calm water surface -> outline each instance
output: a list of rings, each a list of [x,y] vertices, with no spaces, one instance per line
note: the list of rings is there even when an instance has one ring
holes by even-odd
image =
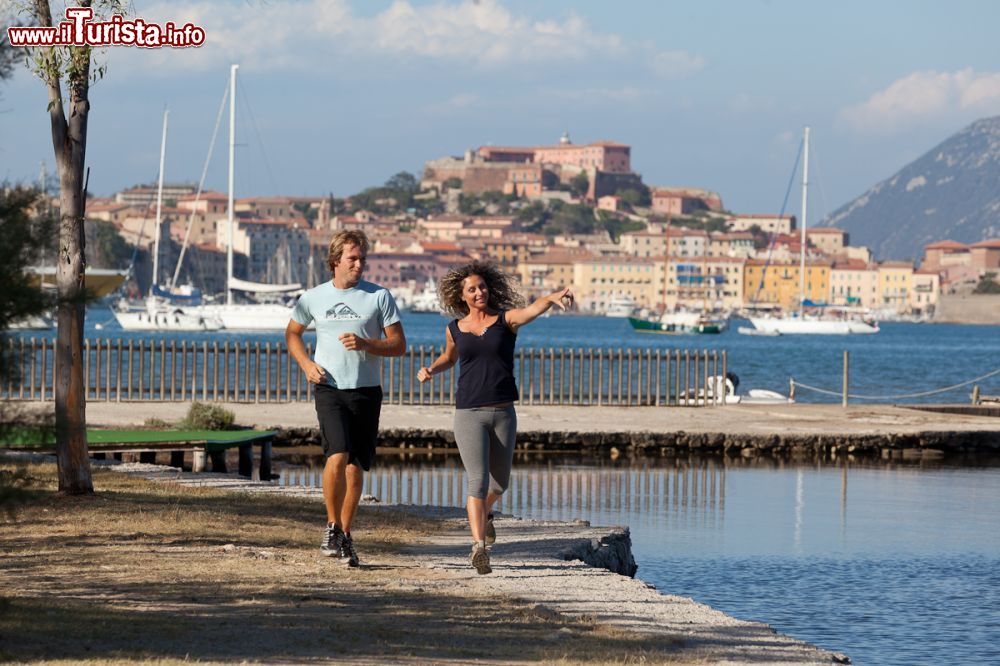
[[[666,593],[687,596],[738,617],[768,623],[778,631],[849,656],[858,664],[1000,664],[1000,467],[995,462],[973,466],[886,464],[803,465],[714,460],[652,460],[635,463],[586,464],[579,459],[554,459],[547,463],[518,461],[503,510],[518,516],[562,520],[585,519],[599,525],[630,525],[639,577]],[[384,455],[378,472],[368,476],[366,489],[389,501],[461,506],[464,487],[460,463],[455,456],[432,463],[403,463]],[[315,483],[306,469],[283,470],[284,483]]]
[[[721,335],[671,336],[633,333],[626,319],[586,316],[554,316],[540,319],[520,331],[517,344],[522,348],[577,347],[727,350],[730,369],[740,377],[740,394],[751,388],[764,388],[788,394],[789,378],[821,388],[840,392],[843,350],[850,351],[852,394],[890,397],[955,385],[1000,368],[1000,326],[942,325],[899,323],[885,323],[880,334],[865,336],[785,336],[774,338],[743,336],[736,333],[737,321]],[[283,342],[282,333],[142,333],[121,331],[110,310],[93,307],[88,313],[86,335],[91,338],[154,339]],[[404,327],[410,345],[442,345],[447,320],[438,315],[404,313]],[[966,386],[945,393],[904,399],[916,402],[966,402],[972,389]],[[839,402],[839,396],[832,397],[799,389],[796,399],[807,402]],[[1000,373],[979,382],[983,394],[1000,396]],[[54,333],[28,333],[28,337],[54,337]],[[314,333],[307,333],[307,340],[313,340]]]

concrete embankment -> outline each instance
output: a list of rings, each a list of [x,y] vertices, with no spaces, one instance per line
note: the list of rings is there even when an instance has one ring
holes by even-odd
[[[847,455],[893,457],[936,456],[969,453],[1000,453],[1000,419],[996,407],[941,406],[938,411],[879,405],[840,406],[797,403],[776,405],[740,405],[706,408],[656,407],[590,407],[518,406],[519,446],[532,451],[618,452],[623,455],[665,455],[685,453],[721,453],[744,456],[790,454]],[[453,447],[452,408],[435,406],[384,405],[381,420],[381,445],[408,448]],[[237,424],[279,430],[278,443],[290,445],[315,444],[320,440],[312,403],[221,403],[235,413]],[[88,422],[95,426],[141,425],[148,417],[178,422],[184,415],[190,403],[122,403],[90,402],[87,407]],[[51,410],[51,404],[33,406]]]

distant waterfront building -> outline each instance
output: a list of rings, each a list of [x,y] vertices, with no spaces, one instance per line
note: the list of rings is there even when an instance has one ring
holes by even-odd
[[[708,190],[696,188],[657,187],[651,189],[652,210],[656,213],[670,216],[689,215],[698,211],[709,211],[718,212],[723,210],[722,198],[716,193]]]
[[[574,285],[574,262],[590,260],[594,258],[589,252],[581,248],[550,247],[547,251],[530,257],[517,265],[517,274],[520,278],[522,290],[527,298],[535,298],[551,293],[558,288]]]
[[[727,219],[731,231],[749,231],[755,226],[759,228],[764,232],[770,234],[791,234],[796,228],[796,217],[792,215],[783,216],[764,214],[738,214]]]
[[[641,187],[641,179],[631,171],[631,146],[611,141],[602,141],[577,145],[569,141],[568,135],[564,135],[558,145],[517,147],[503,146],[483,146],[474,151],[468,150],[463,157],[444,157],[426,162],[422,186],[443,190],[452,179],[461,180],[461,190],[466,193],[481,193],[489,191],[497,191],[535,199],[560,182],[565,184],[580,173],[587,174],[588,183],[587,200],[594,201],[605,195],[613,195],[620,190]]]
[[[745,260],[737,257],[711,257],[707,256],[687,257],[671,256],[664,259],[664,303],[666,311],[683,310],[711,310],[722,311],[738,308],[743,305]]]
[[[631,150],[630,146],[612,141],[599,141],[587,144],[573,144],[565,133],[557,145],[528,147],[506,147],[484,146],[478,149],[478,155],[487,162],[510,162],[558,165],[586,169],[591,168],[612,173],[631,173],[630,156]]]
[[[746,264],[744,274],[744,300],[747,305],[768,305],[790,310],[798,309],[800,302],[800,261],[767,262],[763,259],[749,259]],[[805,298],[817,304],[827,302],[830,296],[830,277],[832,269],[832,261],[811,259],[806,263]]]
[[[912,282],[913,287],[910,296],[910,309],[913,313],[923,315],[931,315],[936,311],[940,298],[941,289],[940,274],[934,270],[920,269],[913,271]]]
[[[628,298],[639,307],[655,310],[662,302],[662,262],[652,258],[641,258],[618,255],[574,262],[574,292],[581,311],[593,313],[604,313],[614,299]]]
[[[849,245],[849,235],[846,231],[832,227],[817,227],[806,229],[807,240],[814,246],[821,251],[831,256],[841,255],[845,252],[845,248]]]
[[[879,307],[892,310],[899,314],[909,313],[911,308],[911,296],[913,289],[913,277],[914,271],[912,263],[900,261],[884,261],[878,265],[878,283]]]
[[[293,201],[287,197],[246,197],[235,201],[235,212],[248,212],[257,217],[289,219],[303,216],[300,212],[294,208]]]
[[[155,205],[158,197],[158,185],[137,185],[117,193],[114,201],[143,209],[150,205]],[[164,184],[162,195],[164,201],[174,201],[195,194],[197,188],[190,184]]]
[[[708,253],[709,241],[709,234],[702,229],[692,229],[685,227],[670,227],[665,233],[667,240],[667,255],[675,257],[699,257],[704,256]]]
[[[878,273],[877,266],[857,259],[843,259],[835,261],[830,274],[830,291],[829,302],[836,305],[873,309],[879,306],[878,285]]]
[[[753,235],[748,232],[730,232],[726,233],[714,232],[709,234],[707,255],[711,257],[724,257],[747,258],[754,257],[755,251]]]
[[[619,241],[621,246],[621,251],[625,254],[638,257],[661,257],[667,254],[668,238],[667,234],[644,231],[634,231],[621,234]]]

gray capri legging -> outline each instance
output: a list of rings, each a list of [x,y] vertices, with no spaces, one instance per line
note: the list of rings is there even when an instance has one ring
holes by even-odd
[[[516,414],[513,404],[505,407],[480,407],[455,410],[454,431],[459,452],[468,476],[468,496],[485,499],[488,491],[500,496],[508,487],[514,453],[516,434]]]

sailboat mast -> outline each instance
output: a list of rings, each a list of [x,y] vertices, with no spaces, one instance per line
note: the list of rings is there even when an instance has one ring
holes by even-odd
[[[159,275],[158,271],[160,251],[162,198],[163,189],[165,158],[165,149],[168,125],[169,110],[165,109],[164,112],[161,143],[156,214],[153,259],[153,268],[151,286],[158,284]]]
[[[227,305],[232,305],[233,255],[234,233],[234,168],[235,146],[235,106],[237,65],[231,65],[230,91],[229,128],[229,154],[228,177],[228,232],[227,255],[227,296],[226,301]]]
[[[809,160],[809,143],[810,129],[807,125],[804,129],[804,151],[803,155],[804,159],[802,189],[801,230],[800,255],[800,288],[799,311],[801,316],[803,311],[805,298],[806,261],[807,227],[807,208],[808,186]]]

